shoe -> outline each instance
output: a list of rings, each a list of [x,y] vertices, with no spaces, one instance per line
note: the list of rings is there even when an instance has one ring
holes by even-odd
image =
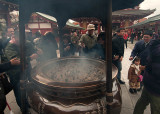
[[[129,91],[132,95],[134,92],[134,90],[130,88]]]
[[[141,91],[142,88],[138,88],[140,89],[137,89],[137,91]]]
[[[133,89],[134,93],[137,93],[137,89]]]
[[[120,84],[125,84],[125,82],[121,80],[118,80]]]

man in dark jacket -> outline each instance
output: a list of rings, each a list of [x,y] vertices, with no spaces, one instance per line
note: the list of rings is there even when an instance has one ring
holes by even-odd
[[[154,114],[160,114],[160,39],[158,40],[152,40],[149,47],[149,57],[147,59],[148,63],[145,70],[144,75],[143,84],[144,82],[144,88],[141,96],[137,102],[134,110],[134,114],[143,114],[145,109],[146,109],[146,106],[150,104],[151,108],[151,113]]]
[[[121,62],[123,58],[124,52],[124,40],[123,36],[125,32],[126,31],[122,28],[116,30],[117,34],[117,36],[112,39],[112,59],[113,57],[112,62],[118,69],[117,79],[119,80],[120,84],[125,84],[125,82],[121,80],[121,74],[122,66]]]
[[[137,57],[141,58],[140,64],[144,66],[146,65],[146,60],[148,55],[148,51],[149,47],[148,49],[150,41],[152,38],[152,31],[148,30],[146,31],[145,31],[143,36],[143,40],[139,41],[135,44],[133,51],[132,49],[131,55],[129,59],[129,60],[133,60],[135,56],[139,56]]]
[[[136,36],[135,32],[132,32],[131,35],[131,44],[133,44],[134,39]]]

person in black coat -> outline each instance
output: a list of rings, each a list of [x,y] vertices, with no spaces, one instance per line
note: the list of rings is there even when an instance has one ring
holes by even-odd
[[[146,60],[148,55],[149,47],[148,49],[150,42],[150,41],[152,38],[152,31],[148,30],[146,31],[145,31],[143,36],[143,40],[139,41],[135,44],[134,48],[131,53],[129,60],[133,60],[135,56],[139,56],[137,57],[141,58],[140,64],[144,66],[147,64]]]
[[[112,39],[112,62],[118,69],[118,71],[117,78],[120,83],[121,84],[125,84],[125,82],[121,80],[121,74],[122,66],[121,62],[123,58],[124,52],[124,40],[123,36],[125,32],[125,29],[121,28],[120,28],[116,30],[117,34],[117,36]]]
[[[147,58],[147,62],[148,62],[145,69],[144,74],[143,80],[144,86],[141,96],[138,100],[135,106],[134,113],[132,114],[143,114],[145,109],[150,103],[151,110],[151,114],[160,114],[160,69],[159,71],[160,67],[160,39],[156,39],[158,40],[154,40],[150,41],[149,48],[149,53]]]
[[[63,51],[62,56],[62,57],[71,56],[73,56],[75,52],[75,48],[73,44],[71,42],[70,35],[65,34],[63,37],[63,43],[62,47],[63,45],[62,51],[63,49],[62,53]]]
[[[20,64],[20,60],[16,58],[11,59],[9,62],[8,62],[0,64],[0,73],[4,72],[10,69],[16,65],[19,65]],[[0,114],[4,114],[4,112],[3,112],[6,106],[6,100],[4,91],[2,82],[1,81],[1,76],[0,79]]]
[[[135,32],[132,32],[131,35],[131,44],[133,44],[134,39],[136,36]]]
[[[105,60],[105,45],[106,47],[105,40],[105,35],[106,33],[105,32],[101,32],[98,36],[97,40],[96,49],[97,58],[104,60]]]

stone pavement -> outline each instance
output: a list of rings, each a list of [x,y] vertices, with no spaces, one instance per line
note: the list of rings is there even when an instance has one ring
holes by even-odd
[[[139,92],[136,94],[130,94],[128,90],[129,90],[128,80],[127,78],[128,74],[128,70],[131,63],[132,62],[128,60],[128,59],[132,50],[134,46],[134,44],[131,44],[132,43],[128,42],[128,48],[126,49],[125,50],[124,58],[122,64],[122,81],[123,79],[126,83],[125,85],[121,85],[122,91],[122,109],[121,114],[132,114],[133,112],[133,111],[135,104],[140,96],[141,94],[141,92]],[[9,104],[11,108],[14,113],[15,114],[21,114],[21,112],[18,106],[17,106],[13,92],[14,91],[10,92],[7,96],[7,101]],[[144,114],[150,114],[150,111],[148,106]],[[5,113],[5,114],[9,114],[9,110],[6,106]]]

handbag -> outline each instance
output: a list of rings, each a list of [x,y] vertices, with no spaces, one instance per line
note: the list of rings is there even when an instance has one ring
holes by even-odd
[[[8,81],[8,77],[6,73],[2,73],[1,75],[0,73],[0,79],[3,85],[5,95],[7,95],[13,88],[12,84]]]

